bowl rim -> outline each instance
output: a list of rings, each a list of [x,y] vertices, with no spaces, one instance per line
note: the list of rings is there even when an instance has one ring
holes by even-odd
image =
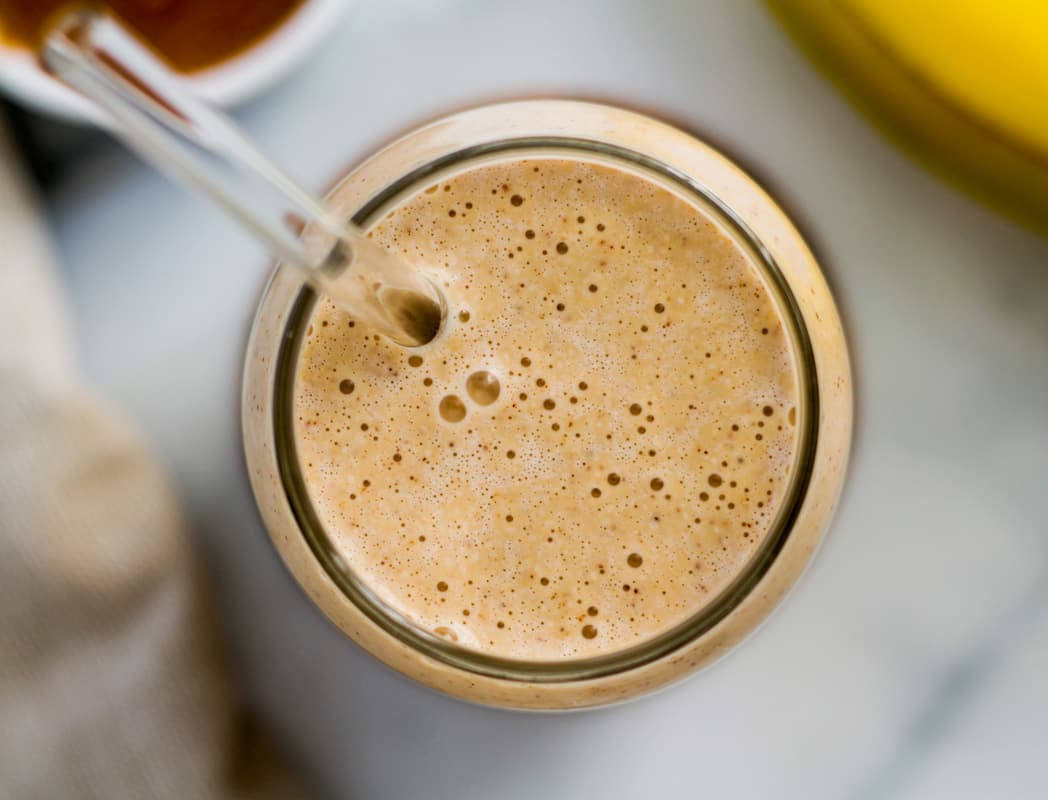
[[[286,76],[312,51],[337,29],[337,23],[349,8],[351,0],[306,0],[288,20],[247,50],[219,64],[184,78],[196,94],[208,102],[225,107],[235,106],[260,93]],[[0,90],[12,99],[33,109],[75,123],[108,126],[104,115],[89,102],[42,71],[31,52],[0,45]]]

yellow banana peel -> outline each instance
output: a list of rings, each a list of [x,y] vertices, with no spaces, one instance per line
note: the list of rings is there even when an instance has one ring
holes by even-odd
[[[825,74],[889,135],[942,175],[1043,233],[1048,233],[1048,0],[767,0],[770,7]]]

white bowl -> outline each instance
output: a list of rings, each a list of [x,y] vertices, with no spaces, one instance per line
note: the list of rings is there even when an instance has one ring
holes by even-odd
[[[331,33],[348,6],[347,0],[308,0],[286,22],[250,49],[214,67],[186,77],[197,95],[219,106],[233,106],[259,93],[285,76]],[[0,46],[0,91],[39,111],[76,122],[101,123],[102,116],[93,105],[49,76],[39,67],[33,54],[27,51]]]

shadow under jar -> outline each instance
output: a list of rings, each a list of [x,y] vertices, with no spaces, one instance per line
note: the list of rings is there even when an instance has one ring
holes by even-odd
[[[809,249],[779,207],[739,168],[693,136],[644,115],[592,103],[550,100],[503,103],[466,111],[426,125],[375,154],[343,179],[328,198],[333,208],[432,274],[450,302],[447,327],[432,344],[408,351],[375,336],[301,284],[292,271],[278,267],[257,314],[244,367],[243,422],[249,476],[269,533],[291,572],[320,609],[352,639],[389,666],[433,688],[473,702],[520,709],[570,709],[623,701],[666,685],[723,655],[765,618],[799,577],[827,528],[843,483],[851,435],[852,391],[846,344],[829,289]]]

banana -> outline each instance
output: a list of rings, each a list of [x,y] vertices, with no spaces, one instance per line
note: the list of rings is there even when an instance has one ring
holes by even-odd
[[[1038,0],[766,0],[779,19],[817,65],[874,122],[921,161],[958,186],[1043,233],[1048,234],[1048,2]]]

